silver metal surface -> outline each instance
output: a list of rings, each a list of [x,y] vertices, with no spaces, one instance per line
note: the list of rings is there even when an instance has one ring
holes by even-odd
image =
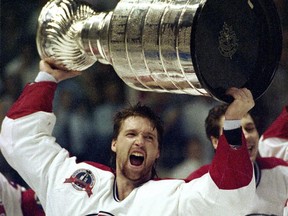
[[[38,20],[38,27],[36,40],[38,51],[42,59],[44,59],[52,63],[65,69],[78,70],[83,70],[95,63],[96,58],[87,54],[85,50],[81,46],[81,33],[83,26],[88,18],[96,14],[95,11],[86,5],[77,3],[79,2],[68,0],[56,0],[54,1],[50,1],[43,7]]]
[[[190,50],[191,35],[193,19],[201,0],[123,0],[119,2],[114,10],[110,12],[97,12],[89,6],[76,0],[53,0],[48,2],[42,10],[38,20],[37,43],[38,51],[42,59],[68,70],[84,70],[91,66],[97,61],[107,64],[111,64],[118,75],[126,84],[135,89],[145,91],[165,92],[198,95],[209,95],[199,82],[193,67]]]
[[[137,90],[209,96],[224,102],[232,101],[225,93],[228,88],[233,86],[239,88],[246,87],[250,89],[255,99],[261,96],[269,86],[274,76],[281,54],[282,42],[282,35],[280,21],[275,5],[272,0],[256,0],[252,2],[239,0],[124,0],[120,0],[112,11],[105,12],[96,10],[96,6],[99,0],[50,0],[43,8],[39,16],[36,40],[40,57],[53,64],[66,70],[85,70],[98,61],[104,64],[111,64],[118,75],[127,85]]]

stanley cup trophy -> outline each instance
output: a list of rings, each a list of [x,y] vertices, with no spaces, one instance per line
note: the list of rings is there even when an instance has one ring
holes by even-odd
[[[108,12],[98,11],[92,3],[98,1],[72,0],[51,0],[43,8],[38,20],[37,43],[38,51],[41,58],[65,70],[85,70],[98,61],[104,64],[111,64],[119,77],[129,86],[137,90],[145,91],[164,92],[195,95],[211,96],[220,101],[229,102],[230,98],[225,95],[225,91],[230,87],[246,87],[250,89],[255,99],[259,98],[269,86],[275,74],[282,51],[282,37],[280,21],[273,0],[120,0],[113,10]]]

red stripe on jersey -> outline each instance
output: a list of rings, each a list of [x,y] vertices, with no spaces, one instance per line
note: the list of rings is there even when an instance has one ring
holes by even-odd
[[[281,113],[268,129],[265,131],[263,135],[264,139],[274,137],[286,139],[288,139],[288,132],[287,134],[288,128],[288,106],[286,106],[282,111]]]
[[[217,186],[221,189],[235,189],[240,188],[246,186],[251,182],[253,175],[253,168],[252,163],[250,159],[245,138],[242,132],[242,144],[239,148],[234,148],[229,145],[224,135],[220,136],[216,152],[211,164],[209,170],[211,177]]]
[[[210,172],[211,177],[217,186],[221,189],[234,189],[242,187],[248,185],[252,179],[253,173],[252,163],[251,163],[247,149],[246,141],[242,133],[242,146],[234,150],[228,143],[224,135],[220,137],[218,146],[216,154],[213,159],[212,164],[202,166],[197,170],[190,174],[185,180],[187,182],[201,177],[206,173]]]
[[[52,103],[57,85],[56,83],[52,82],[40,82],[38,83],[31,83],[26,85],[21,95],[17,101],[16,101],[8,112],[7,116],[12,119],[16,119],[25,116],[39,111],[52,112]]]
[[[271,157],[258,157],[256,160],[257,163],[260,169],[272,169],[278,166],[284,166],[288,167],[288,163],[285,161],[279,158]]]
[[[33,190],[29,189],[23,192],[22,191],[21,202],[22,203],[21,205],[23,213],[24,216],[32,216],[30,215],[39,216],[44,216],[45,214],[40,204],[38,204],[36,198],[35,193]]]
[[[0,201],[0,215],[1,215],[5,216],[6,214],[3,203]]]
[[[210,164],[206,165],[205,165],[196,170],[189,175],[185,180],[187,182],[188,182],[201,177],[205,174],[209,172],[209,170]]]
[[[88,164],[95,167],[105,171],[108,171],[112,173],[115,173],[113,169],[112,168],[102,164],[96,162],[88,161],[84,161],[84,163]]]

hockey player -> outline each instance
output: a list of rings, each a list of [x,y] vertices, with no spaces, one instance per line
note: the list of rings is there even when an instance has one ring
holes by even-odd
[[[235,134],[235,140],[227,141],[226,136],[222,135],[219,140],[218,150],[207,175],[192,181],[187,181],[176,179],[155,179],[155,162],[160,156],[163,130],[162,121],[154,114],[150,108],[139,104],[121,111],[115,116],[113,138],[111,144],[111,149],[115,154],[115,169],[98,164],[87,162],[77,163],[75,157],[70,157],[69,152],[59,146],[51,134],[55,123],[55,117],[52,111],[52,101],[58,82],[79,75],[81,72],[73,71],[69,72],[51,68],[46,62],[40,61],[40,72],[33,83],[28,84],[20,97],[12,107],[3,121],[0,137],[0,143],[3,154],[10,165],[15,168],[22,177],[37,194],[48,216],[78,215],[111,215],[120,216],[151,215],[155,216],[196,215],[228,215],[243,216],[246,212],[245,206],[252,202],[255,191],[255,182],[252,164],[250,160],[244,136],[238,132],[240,125],[234,123],[234,119],[240,119],[255,105],[251,92],[247,89],[239,89],[233,88],[226,92],[234,98],[226,112],[226,123],[224,133]]]
[[[254,171],[256,182],[256,195],[251,203],[245,207],[248,211],[249,215],[286,215],[283,212],[287,211],[288,189],[287,187],[288,183],[288,163],[281,159],[273,157],[260,157],[258,153],[258,149],[259,135],[252,114],[248,113],[241,119],[242,130],[246,139],[250,158],[254,165]],[[218,150],[219,138],[223,132],[224,116],[228,106],[226,105],[218,105],[210,110],[205,122],[206,132],[207,137],[208,137],[217,153]],[[190,175],[187,179],[196,179],[208,171],[210,165],[205,165]]]

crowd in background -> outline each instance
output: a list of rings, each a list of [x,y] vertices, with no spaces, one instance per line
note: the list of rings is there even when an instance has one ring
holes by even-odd
[[[165,131],[163,152],[158,164],[159,173],[160,177],[174,177],[175,173],[179,177],[185,177],[186,173],[180,173],[189,165],[188,170],[192,171],[205,163],[209,163],[213,155],[213,149],[205,134],[204,121],[209,109],[219,102],[209,97],[164,93],[142,92],[131,89],[118,77],[112,66],[96,63],[84,72],[79,77],[60,83],[56,94],[54,111],[57,117],[56,127],[53,133],[56,137],[59,144],[67,149],[80,160],[88,160],[110,165],[110,145],[113,127],[112,120],[115,111],[129,104],[133,104],[139,101],[149,105],[163,117],[166,126]],[[0,76],[0,123],[12,103],[17,99],[25,84],[29,82],[33,82],[38,72],[39,57],[36,46],[36,39],[37,20],[41,9],[47,1],[19,0],[15,1],[1,0],[1,46],[0,53],[1,57]],[[254,110],[259,118],[258,125],[260,133],[274,120],[288,100],[288,0],[275,0],[280,16],[283,29],[283,48],[282,57],[277,71],[271,85],[262,97],[257,100]],[[23,185],[21,178],[5,161],[1,155],[0,160],[0,171],[9,178]]]

